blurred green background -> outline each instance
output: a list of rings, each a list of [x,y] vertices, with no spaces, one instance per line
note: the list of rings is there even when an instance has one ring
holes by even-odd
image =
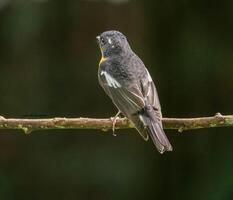
[[[116,109],[100,87],[97,80],[97,72],[100,53],[94,37],[105,30],[117,29],[125,34],[135,52],[141,57],[156,82],[164,117],[189,117],[214,115],[217,111],[223,114],[233,114],[233,1],[181,0],[172,1],[164,0],[151,0],[145,1],[123,0],[0,0],[0,115],[7,117],[35,118],[48,117],[110,117],[116,113]],[[114,137],[109,133],[92,130],[70,130],[38,131],[28,136],[19,131],[1,130],[0,141],[0,199],[89,199],[93,200],[146,199],[201,200],[228,200],[233,198],[233,128],[217,128],[213,129],[187,131],[181,134],[176,131],[165,130],[175,150],[171,153],[158,154],[151,141],[146,143],[140,137],[135,130],[117,130],[118,136]]]

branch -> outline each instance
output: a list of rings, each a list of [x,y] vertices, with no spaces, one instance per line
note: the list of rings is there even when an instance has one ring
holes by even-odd
[[[16,129],[23,130],[27,134],[33,131],[37,130],[60,129],[99,129],[105,131],[112,129],[112,118],[106,119],[84,118],[59,118],[37,119],[15,119],[11,118],[7,119],[1,116],[0,117],[0,129]],[[218,112],[216,115],[211,117],[189,118],[162,118],[163,125],[165,129],[176,129],[180,132],[186,130],[217,127],[222,127],[233,126],[233,115],[222,115]],[[115,129],[120,129],[133,128],[133,124],[132,124],[125,118],[118,118],[116,122]]]

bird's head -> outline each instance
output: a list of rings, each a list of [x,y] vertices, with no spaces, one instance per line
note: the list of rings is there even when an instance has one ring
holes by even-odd
[[[102,54],[102,57],[106,58],[110,56],[119,55],[126,52],[131,49],[130,48],[128,42],[126,38],[121,32],[117,31],[107,31],[100,34],[100,35],[96,37]]]

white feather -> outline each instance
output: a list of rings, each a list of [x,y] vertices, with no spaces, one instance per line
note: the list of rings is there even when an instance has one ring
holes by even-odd
[[[108,38],[108,43],[111,44],[112,44],[112,42],[111,38]]]
[[[146,127],[146,124],[144,120],[142,115],[140,114],[139,113],[139,118],[145,127]]]
[[[145,97],[145,101],[147,101],[147,99],[151,94],[150,94],[152,91],[152,87],[151,89],[152,85],[151,84],[153,81],[147,69],[146,69],[149,83],[148,88],[148,89],[147,93]],[[153,95],[154,94],[152,94],[152,95]]]
[[[101,71],[101,75],[104,75],[108,85],[110,87],[118,88],[119,87],[120,89],[121,85],[115,78],[114,78],[105,71]]]
[[[146,69],[148,77],[149,82],[152,82],[152,79],[147,69]]]

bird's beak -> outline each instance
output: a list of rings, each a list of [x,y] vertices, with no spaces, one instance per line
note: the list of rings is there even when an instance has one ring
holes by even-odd
[[[98,43],[100,42],[100,37],[99,34],[96,38]]]
[[[99,35],[95,38],[97,39],[97,43],[100,49],[102,55],[101,41],[100,43],[100,36]]]

